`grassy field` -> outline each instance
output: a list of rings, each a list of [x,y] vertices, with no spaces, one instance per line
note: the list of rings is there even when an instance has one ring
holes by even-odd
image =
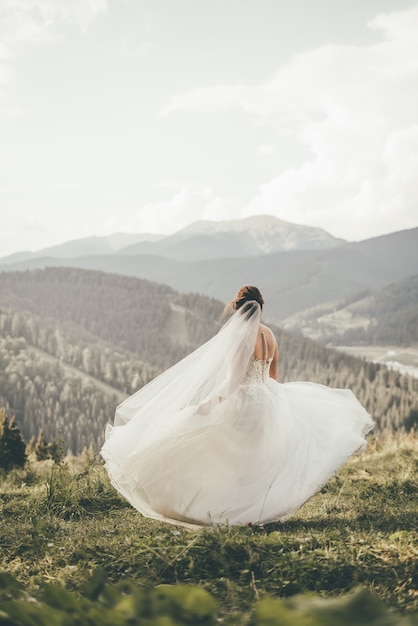
[[[371,442],[367,452],[350,459],[337,476],[288,521],[264,526],[227,527],[194,531],[144,518],[121,499],[111,486],[102,465],[93,454],[85,453],[81,457],[68,458],[59,467],[50,461],[28,463],[26,470],[16,470],[0,478],[0,571],[8,573],[21,582],[33,597],[41,597],[46,583],[60,583],[70,590],[83,590],[96,570],[105,571],[110,583],[132,582],[138,587],[148,588],[163,583],[196,584],[210,592],[219,601],[221,619],[247,614],[256,601],[266,596],[287,597],[306,592],[314,592],[324,597],[336,597],[361,587],[371,590],[387,605],[408,614],[418,609],[417,481],[418,457],[418,438],[410,435]]]

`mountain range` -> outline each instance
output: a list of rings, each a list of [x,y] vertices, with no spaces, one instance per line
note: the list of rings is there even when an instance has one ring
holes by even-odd
[[[19,253],[0,260],[0,271],[20,270],[53,266],[68,266],[138,277],[167,285],[183,293],[199,293],[225,301],[230,300],[242,284],[254,284],[260,287],[266,298],[266,319],[322,339],[329,337],[329,327],[323,332],[330,318],[326,318],[326,325],[315,324],[315,319],[345,307],[347,297],[351,303],[364,291],[371,292],[418,274],[418,228],[398,232],[354,243],[337,240],[321,230],[290,224],[269,216],[260,216],[228,222],[197,222],[169,237],[146,234],[117,234],[106,237],[96,237],[73,241],[34,253]],[[351,328],[352,312],[348,311],[338,316],[331,334],[340,334]],[[369,311],[354,323],[366,327],[373,317],[373,312]],[[409,327],[413,326],[413,319],[408,312]],[[338,326],[343,319],[348,320],[348,325]],[[213,258],[203,258],[211,254]]]
[[[187,261],[210,260],[224,258],[252,257],[292,250],[311,250],[331,248],[341,244],[343,240],[335,238],[322,229],[301,225],[289,223],[271,216],[254,216],[244,219],[218,222],[208,221],[200,221],[192,224],[172,235],[162,238],[155,242],[139,242],[120,250],[122,254],[136,255],[141,254],[151,254],[177,260]]]
[[[324,249],[334,247],[345,242],[318,228],[290,223],[271,216],[254,216],[245,219],[225,221],[198,221],[171,235],[121,233],[100,237],[90,237],[69,241],[59,245],[42,249],[35,252],[24,251],[0,258],[0,265],[47,257],[66,258],[95,255],[119,254],[128,255],[149,254],[177,260],[190,261],[263,255],[281,251],[312,249]]]
[[[88,255],[103,254],[111,254],[130,246],[142,242],[153,242],[158,240],[162,236],[153,234],[116,233],[106,236],[93,236],[69,241],[50,247],[44,248],[35,252],[27,251],[20,251],[7,256],[0,259],[0,264],[11,264],[33,259],[46,257],[69,258]]]

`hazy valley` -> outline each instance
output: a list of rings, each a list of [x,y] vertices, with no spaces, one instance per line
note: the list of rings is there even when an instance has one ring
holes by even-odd
[[[418,229],[402,231],[356,243],[341,242],[310,228],[307,233],[299,226],[261,217],[253,218],[251,236],[246,230],[245,220],[226,223],[224,229],[199,223],[174,235],[153,242],[145,241],[104,254],[91,249],[91,240],[62,245],[61,250],[44,250],[28,258],[16,261],[16,255],[12,258],[0,259],[0,271],[63,266],[97,270],[141,278],[167,285],[183,293],[195,292],[219,299],[224,302],[229,300],[240,284],[257,284],[266,295],[266,315],[270,321],[291,326],[309,334],[312,316],[320,306],[317,317],[339,305],[347,299],[358,298],[359,292],[371,292],[418,274]],[[351,327],[352,310],[338,316],[344,330]],[[359,316],[364,325],[371,319],[372,312],[365,310]],[[182,254],[169,257],[170,240]],[[212,259],[200,259],[205,250],[211,250]],[[302,313],[294,325],[290,318]],[[281,251],[275,251],[273,242],[277,239],[276,249],[282,247]],[[148,246],[148,252],[144,253],[143,246]],[[250,238],[253,248],[247,245]]]

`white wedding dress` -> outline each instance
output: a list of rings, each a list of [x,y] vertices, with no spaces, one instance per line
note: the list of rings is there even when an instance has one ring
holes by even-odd
[[[114,427],[108,427],[105,443],[101,451],[113,485],[143,515],[168,522],[190,526],[203,525],[263,523],[282,520],[290,515],[327,482],[351,454],[364,448],[366,444],[364,436],[375,424],[350,390],[334,389],[308,382],[279,383],[268,376],[272,357],[265,353],[263,360],[254,359],[253,351],[260,320],[259,306],[255,305],[256,313],[246,317],[237,312],[214,338],[118,406]]]

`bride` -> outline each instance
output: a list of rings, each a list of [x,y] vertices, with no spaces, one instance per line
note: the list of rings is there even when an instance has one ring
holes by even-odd
[[[365,447],[365,436],[375,423],[350,390],[336,389],[308,382],[278,383],[278,347],[273,332],[260,321],[264,300],[259,290],[253,286],[243,286],[228,307],[233,313],[216,336],[117,406],[114,426],[108,426],[101,454],[113,485],[143,515],[168,522],[194,527],[201,525],[264,523],[282,520],[289,516],[329,480],[349,456]]]

